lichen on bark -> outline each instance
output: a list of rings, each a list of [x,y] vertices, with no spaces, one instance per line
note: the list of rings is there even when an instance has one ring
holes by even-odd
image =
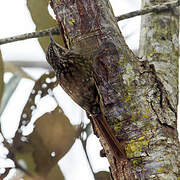
[[[151,143],[154,151],[151,155],[160,160],[157,160],[162,163],[162,167],[156,168],[157,175],[152,175],[150,179],[178,179],[180,176],[180,155],[180,148],[178,139],[177,126],[177,114],[178,92],[178,60],[179,46],[178,42],[179,28],[179,18],[178,20],[179,12],[179,8],[175,8],[168,11],[163,12],[159,13],[153,13],[142,16],[141,25],[141,31],[139,52],[139,56],[144,60],[149,62],[149,64],[154,65],[154,67],[159,84],[159,88],[163,86],[163,90],[161,89],[159,93],[160,102],[158,103],[151,104],[152,115],[154,110],[154,120],[158,121],[160,126],[155,132],[154,136]],[[142,8],[149,7],[154,5],[161,4],[168,1],[161,0],[157,1],[146,0],[142,0]],[[164,106],[161,105],[163,101],[167,101],[167,107],[163,111]],[[152,162],[152,166],[156,166],[156,164]],[[159,109],[156,105],[160,104]]]
[[[118,140],[126,155],[118,157],[111,152],[114,147],[107,143],[108,137],[103,135],[102,131],[98,130],[100,122],[96,126],[100,140],[105,150],[106,155],[110,163],[112,175],[115,180],[136,179],[162,179],[165,175],[173,179],[177,178],[179,174],[179,145],[176,124],[177,117],[176,102],[173,98],[169,98],[169,94],[162,80],[159,76],[155,66],[145,59],[141,60],[137,58],[127,46],[118,26],[110,4],[108,0],[60,0],[51,0],[51,7],[53,7],[58,23],[63,34],[66,46],[73,52],[78,53],[92,61],[93,75],[100,98],[100,105],[102,114],[107,123]],[[172,40],[176,42],[174,35]],[[166,48],[166,53],[167,51],[171,48]]]
[[[139,56],[147,59],[150,63],[155,65],[156,71],[158,76],[166,89],[167,93],[168,93],[168,97],[172,105],[175,109],[177,108],[178,98],[178,65],[179,43],[178,39],[179,35],[179,7],[167,11],[156,14],[157,13],[152,13],[148,15],[142,16],[141,29],[141,36],[139,52]],[[142,8],[164,3],[165,1],[161,0],[157,1],[143,0],[142,3]],[[170,2],[173,0],[167,0]]]

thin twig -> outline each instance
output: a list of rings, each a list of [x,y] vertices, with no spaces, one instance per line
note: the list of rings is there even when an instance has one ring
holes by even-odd
[[[2,180],[8,176],[6,175],[8,175],[10,170],[12,169],[10,168],[5,168],[5,172],[2,174],[0,174],[0,179],[2,179]]]
[[[10,61],[12,60],[9,60],[5,61],[5,63],[12,64],[14,66],[21,68],[21,67],[26,68],[42,68],[52,70],[51,66],[45,61],[41,60],[42,61],[38,60],[40,61],[36,60],[28,61],[21,61],[17,60],[13,61],[15,60]]]
[[[59,27],[53,27],[51,28],[35,32],[28,33],[15,36],[9,37],[8,38],[0,39],[0,45],[9,43],[17,41],[24,40],[28,39],[41,37],[48,36],[49,36],[50,31],[53,35],[58,35],[60,34],[58,28]]]
[[[178,1],[180,0],[176,1],[165,3],[161,5],[151,6],[153,7],[148,7],[145,9],[135,11],[122,15],[121,15],[117,17],[117,21],[119,21],[130,18],[137,16],[142,15],[149,13],[153,13],[151,12],[157,13],[171,9],[176,7],[180,5],[180,1]]]
[[[161,4],[163,5],[158,5],[150,7],[148,7],[145,9],[135,11],[125,14],[121,15],[117,17],[117,21],[119,21],[130,18],[140,15],[142,15],[153,12],[156,13],[164,11],[171,9],[180,5],[180,0],[172,2]],[[58,27],[54,27],[52,28],[51,28],[35,32],[23,34],[21,35],[10,37],[2,39],[0,39],[0,45],[1,45],[13,42],[27,39],[36,38],[40,37],[49,36],[49,32],[51,32],[53,36],[54,35],[59,35],[60,33],[58,29]]]

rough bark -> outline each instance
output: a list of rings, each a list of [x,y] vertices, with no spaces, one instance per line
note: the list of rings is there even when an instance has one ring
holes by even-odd
[[[163,84],[165,88],[168,93],[168,97],[171,103],[176,110],[178,102],[178,69],[179,47],[179,43],[178,39],[179,35],[179,7],[177,7],[165,12],[157,13],[159,14],[153,13],[149,14],[142,17],[141,28],[141,35],[139,52],[139,56],[144,58],[148,60],[152,64],[154,64],[157,74]],[[159,4],[161,4],[167,1],[161,0],[156,1],[146,0],[142,0],[142,8],[147,8]],[[169,3],[173,2],[172,0],[168,0]]]
[[[179,7],[177,7],[165,12],[157,13],[159,14],[153,13],[142,16],[141,23],[141,33],[140,40],[139,55],[142,59],[146,59],[149,63],[154,65],[156,72],[157,76],[160,80],[166,92],[166,95],[170,105],[172,106],[171,109],[174,109],[174,112],[177,112],[178,99],[178,73],[179,43],[178,39],[179,35]],[[169,129],[173,127],[166,126],[163,135],[156,133],[156,137],[159,143],[154,142],[155,147],[154,150],[158,149],[158,153],[162,155],[157,158],[157,161],[163,155],[161,162],[163,164],[162,168],[158,169],[159,173],[157,176],[154,176],[154,179],[176,179],[180,178],[180,155],[179,157],[180,151],[176,129],[177,121],[177,116],[173,117],[173,115],[168,118],[164,112],[163,116],[160,111],[155,106],[152,107],[156,115],[157,120],[162,124],[162,129],[164,125],[172,125],[174,120],[173,130],[174,132],[169,134]],[[150,0],[142,0],[142,8],[150,7],[158,4],[174,2],[171,0],[166,1],[164,0],[152,1]],[[163,118],[164,116],[165,123],[163,124]],[[154,157],[157,155],[155,153]],[[172,134],[176,134],[175,136]]]
[[[178,154],[179,150],[179,145],[176,127],[177,113],[175,106],[172,103],[164,86],[157,74],[154,65],[149,64],[147,60],[141,61],[133,54],[126,44],[118,26],[110,4],[108,0],[51,0],[51,6],[55,13],[61,31],[63,35],[65,47],[90,60],[93,68],[93,76],[100,98],[101,113],[103,117],[94,122],[95,127],[110,164],[112,175],[115,180],[148,179],[165,179],[166,176],[170,179],[177,179],[180,173],[179,168],[180,163]],[[119,142],[121,150],[125,152],[125,156],[119,149],[119,156],[111,150],[114,150],[113,143],[108,143],[108,134],[104,133],[102,127],[107,127],[101,123],[107,123],[113,134]],[[69,91],[64,84],[65,91]]]

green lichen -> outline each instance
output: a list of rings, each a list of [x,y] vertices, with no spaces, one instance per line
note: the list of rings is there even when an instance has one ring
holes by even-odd
[[[115,132],[115,136],[118,136],[119,134],[120,129],[122,129],[123,123],[124,122],[117,122],[119,123],[115,123],[113,128]]]
[[[165,169],[161,167],[161,168],[156,169],[158,170],[156,171],[161,172]]]
[[[135,76],[133,68],[131,64],[126,64],[126,73],[123,74],[123,76],[124,84],[128,85],[129,87],[131,83]]]
[[[137,139],[140,141],[145,139],[145,136],[142,136]]]
[[[71,20],[70,21],[69,19],[68,24],[72,26],[75,24],[75,20],[73,19]]]
[[[144,117],[142,118],[148,118],[150,116],[146,114],[141,115]]]
[[[125,99],[125,102],[129,102],[131,99],[131,95],[128,94]]]
[[[153,53],[151,53],[146,56],[148,57],[152,57],[153,55]]]
[[[132,162],[134,166],[138,164],[138,163],[137,159],[133,159]]]
[[[141,156],[141,155],[143,152],[146,146],[147,146],[149,142],[150,141],[146,139],[145,136],[142,136],[137,139],[135,141],[134,139],[130,140],[129,144],[127,145],[125,149],[128,157],[134,157]]]
[[[169,157],[173,155],[169,153],[169,154],[166,155],[166,157]]]

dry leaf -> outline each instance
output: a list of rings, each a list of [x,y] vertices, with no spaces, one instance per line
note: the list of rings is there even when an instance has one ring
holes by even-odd
[[[77,136],[77,132],[73,126],[71,125],[69,120],[64,114],[64,113],[58,105],[55,110],[49,113],[44,114],[44,115],[37,119],[35,123],[35,127],[33,133],[26,137],[22,136],[21,127],[28,124],[30,121],[32,116],[32,112],[36,109],[36,105],[35,100],[37,95],[41,95],[41,98],[49,94],[53,97],[53,88],[57,86],[57,84],[54,73],[53,72],[47,73],[41,76],[39,80],[37,80],[22,113],[19,127],[14,139],[14,144],[13,142],[15,159],[18,160],[23,160],[27,166],[28,172],[36,175],[37,176],[46,177],[50,177],[54,176],[53,180],[56,180],[55,176],[59,177],[56,179],[62,179],[63,175],[62,175],[61,171],[54,170],[55,166],[57,166],[57,162],[60,160],[73,144]]]
[[[60,176],[61,172],[54,170],[55,166],[56,166],[58,161],[65,155],[74,143],[76,136],[76,131],[74,127],[70,123],[68,119],[64,114],[60,107],[57,107],[54,111],[45,114],[36,120],[35,127],[33,133],[26,137],[26,142],[22,142],[20,139],[16,139],[14,143],[15,151],[15,160],[23,160],[27,166],[28,172],[44,177]],[[54,171],[56,171],[56,175]],[[52,179],[56,180],[55,178]]]
[[[15,156],[16,160],[25,160],[29,172],[38,175],[42,177],[50,177],[54,176],[54,180],[56,176],[58,177],[62,176],[60,172],[54,169],[58,162],[65,154],[70,148],[73,144],[77,135],[74,127],[70,123],[68,119],[64,114],[62,110],[58,106],[55,110],[50,113],[47,113],[42,116],[36,121],[34,130],[32,134],[27,137],[27,142],[22,142],[16,140],[15,151]]]

